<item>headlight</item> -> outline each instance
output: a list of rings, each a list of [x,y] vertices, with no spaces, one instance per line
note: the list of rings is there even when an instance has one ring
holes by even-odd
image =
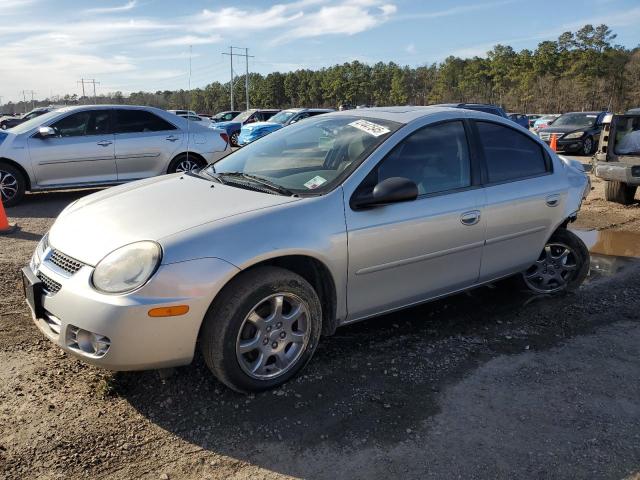
[[[582,138],[580,137],[584,136],[585,132],[581,131],[580,132],[576,132],[570,133],[564,136],[563,138],[566,139],[573,139]]]
[[[150,241],[141,241],[124,246],[112,252],[102,259],[95,268],[92,277],[92,281],[95,288],[106,293],[123,293],[131,291],[141,286],[152,276],[160,262],[162,254],[161,248],[157,243]]]
[[[31,259],[30,264],[31,271],[35,271],[40,265],[43,257],[46,250],[49,246],[48,235],[48,231],[41,239],[38,244]]]

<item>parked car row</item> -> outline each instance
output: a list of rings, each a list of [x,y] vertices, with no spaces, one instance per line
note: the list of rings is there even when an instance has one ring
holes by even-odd
[[[67,107],[44,113],[0,133],[0,193],[5,206],[14,205],[20,201],[25,192],[77,187],[91,187],[117,184],[166,173],[189,171],[203,167],[227,154],[229,150],[226,134],[222,131],[205,127],[157,108],[115,105]]]
[[[322,338],[341,326],[513,276],[518,288],[545,295],[578,288],[589,272],[589,254],[585,244],[565,227],[576,218],[590,185],[581,163],[560,157],[539,138],[505,118],[476,111],[439,107],[387,107],[324,113],[280,129],[200,170],[143,180],[85,196],[67,207],[42,239],[23,273],[24,292],[37,326],[57,346],[88,363],[115,370],[160,368],[190,364],[198,347],[212,373],[230,388],[245,392],[275,388],[293,377],[308,363]],[[192,138],[185,133],[189,121],[156,109],[114,106],[73,108],[44,115],[44,122],[28,122],[5,134],[2,157],[27,144],[41,155],[24,166],[63,176],[84,167],[84,182],[117,167],[116,181],[122,168],[131,180],[151,170],[136,171],[137,161],[154,164],[154,172],[166,171],[193,144],[208,162],[218,144],[208,130],[191,124]],[[267,121],[274,111],[251,110],[240,115],[233,129],[253,118]],[[154,147],[143,150],[140,135]],[[172,153],[158,160],[167,144]],[[85,146],[93,151],[73,158]]]
[[[25,114],[21,116],[4,116],[0,118],[0,129],[5,130],[12,128],[20,124],[37,117],[49,112],[53,110],[53,107],[39,107],[41,108],[36,108]]]

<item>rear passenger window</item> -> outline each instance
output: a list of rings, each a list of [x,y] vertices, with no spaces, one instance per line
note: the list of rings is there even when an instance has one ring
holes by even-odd
[[[143,110],[133,110],[123,109],[116,111],[116,133],[154,132],[159,131],[176,130],[173,125],[154,114]]]
[[[477,125],[480,139],[485,155],[488,173],[488,179],[490,183],[516,180],[547,173],[547,165],[542,147],[536,142],[525,135],[511,128],[494,123],[477,121]]]

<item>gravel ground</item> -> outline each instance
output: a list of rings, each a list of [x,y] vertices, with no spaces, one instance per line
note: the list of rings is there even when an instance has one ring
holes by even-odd
[[[107,479],[276,478],[299,477],[322,479],[355,478],[632,478],[640,472],[640,346],[640,264],[628,259],[596,256],[590,282],[573,294],[551,298],[532,298],[499,284],[347,327],[321,342],[316,355],[302,375],[279,390],[251,396],[238,395],[223,387],[209,374],[199,356],[192,365],[169,372],[136,372],[112,374],[83,364],[49,344],[31,322],[19,286],[18,268],[26,263],[37,241],[65,205],[87,192],[30,195],[25,203],[7,211],[21,226],[19,233],[0,239],[0,478],[33,479],[103,478]],[[601,182],[594,180],[594,188],[575,226],[640,232],[640,202],[625,208],[604,201]]]

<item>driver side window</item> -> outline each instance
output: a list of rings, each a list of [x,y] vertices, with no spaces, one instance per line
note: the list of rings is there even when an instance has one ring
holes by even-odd
[[[459,121],[451,121],[435,125],[425,127],[411,134],[399,143],[371,173],[365,182],[371,188],[385,179],[396,177],[406,178],[417,184],[419,195],[433,194],[467,187],[471,186],[470,157],[468,143],[463,123]]]

